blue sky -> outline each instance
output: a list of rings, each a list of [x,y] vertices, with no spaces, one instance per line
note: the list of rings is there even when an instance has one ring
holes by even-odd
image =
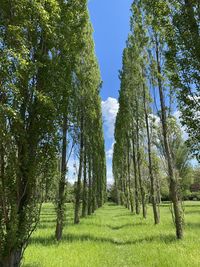
[[[122,56],[129,30],[130,10],[132,0],[89,0],[89,10],[92,23],[94,30],[94,37],[96,52],[100,67],[103,84],[103,87],[101,93],[104,124],[104,131],[107,155],[107,174],[109,183],[112,179],[112,145],[114,141],[113,135],[115,118],[118,108],[118,93],[120,86],[120,82],[118,78],[118,73],[122,65]]]

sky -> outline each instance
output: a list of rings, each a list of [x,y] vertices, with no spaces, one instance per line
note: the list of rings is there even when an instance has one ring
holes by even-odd
[[[103,84],[101,92],[102,102],[102,109],[104,125],[104,133],[106,149],[107,163],[107,179],[108,183],[112,183],[112,157],[114,138],[114,125],[117,112],[119,107],[117,99],[118,99],[118,94],[120,87],[120,82],[118,77],[119,71],[122,66],[122,54],[125,47],[129,31],[130,9],[132,0],[89,0],[89,10],[94,32],[94,38],[96,53],[99,62]]]

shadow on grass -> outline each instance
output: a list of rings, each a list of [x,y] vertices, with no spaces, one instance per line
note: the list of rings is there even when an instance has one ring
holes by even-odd
[[[200,210],[193,210],[187,211],[186,209],[185,214],[191,214],[189,215],[193,214],[197,214],[200,215]]]
[[[197,229],[200,230],[200,222],[198,223],[188,223],[187,222],[186,227],[195,229],[196,231]]]
[[[43,219],[42,217],[40,220],[41,225],[42,224],[48,223],[46,224],[51,223],[55,223],[56,221],[56,219],[54,218],[45,219],[47,218]]]
[[[118,230],[129,227],[141,226],[145,226],[144,225],[143,223],[127,223],[129,224],[124,224],[119,226],[105,225],[106,226],[112,230]]]
[[[37,227],[37,229],[41,229],[39,230],[44,229],[52,229],[56,227],[56,222],[54,223],[50,222],[52,223],[39,224]]]
[[[112,230],[118,230],[129,227],[143,226],[147,224],[141,223],[130,223],[121,225],[117,225],[115,226],[111,225],[104,223],[106,224],[101,224],[93,223],[95,224],[89,223],[85,223],[84,221],[84,225],[91,226],[95,227],[106,228],[106,227]]]
[[[130,212],[129,213],[119,214],[118,214],[112,217],[118,218],[127,217],[132,217],[134,214]]]
[[[113,206],[118,207],[118,205],[112,202],[107,202],[107,204],[106,202],[107,206]]]
[[[200,201],[199,201],[195,204],[184,204],[184,207],[193,208],[200,208]]]
[[[148,236],[143,238],[132,240],[127,240],[115,239],[103,237],[99,237],[93,236],[89,234],[79,235],[72,234],[68,234],[63,236],[61,243],[66,242],[70,243],[77,242],[89,242],[87,241],[102,243],[109,243],[115,245],[134,245],[140,243],[141,243],[162,242],[166,244],[169,244],[177,241],[174,235],[162,235]],[[37,244],[44,246],[55,245],[56,245],[60,244],[56,241],[54,236],[44,237],[34,237],[32,238],[30,243]]]

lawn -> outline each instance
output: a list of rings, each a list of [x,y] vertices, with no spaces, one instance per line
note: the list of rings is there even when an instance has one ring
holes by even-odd
[[[55,222],[55,212],[52,204],[45,204],[42,210],[41,219],[36,232],[33,235],[30,243],[25,253],[23,263],[23,267],[119,267],[131,267],[135,266],[140,267],[195,267],[200,266],[200,202],[185,202],[185,237],[183,241],[177,241],[175,238],[175,232],[173,227],[169,205],[165,204],[161,205],[161,224],[154,227],[151,207],[148,208],[148,219],[145,220],[138,216],[132,214],[123,207],[116,206],[110,203],[106,204],[103,208],[97,210],[95,214],[82,220],[79,225],[74,225],[72,220],[73,212],[72,208],[67,207],[68,219],[65,228],[62,242],[58,243],[54,240]]]

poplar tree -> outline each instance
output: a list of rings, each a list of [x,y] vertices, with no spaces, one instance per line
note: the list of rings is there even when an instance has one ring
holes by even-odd
[[[101,84],[100,73],[97,60],[95,55],[93,38],[92,37],[92,28],[89,20],[89,16],[87,13],[87,22],[83,32],[82,31],[83,44],[84,44],[82,52],[78,57],[76,67],[77,90],[76,94],[77,98],[77,123],[78,135],[79,157],[79,163],[78,178],[76,186],[75,201],[74,223],[79,223],[80,218],[81,200],[82,202],[82,217],[86,216],[88,212],[90,213],[94,212],[96,208],[101,207],[105,200],[106,181],[105,172],[105,155],[101,109],[101,103],[99,95]]]
[[[61,239],[64,225],[65,215],[65,199],[67,172],[68,167],[67,164],[75,142],[76,131],[71,125],[75,125],[77,120],[75,112],[77,103],[76,99],[76,83],[78,82],[76,78],[76,71],[77,57],[82,53],[83,49],[82,32],[85,27],[88,18],[87,15],[87,1],[76,1],[61,1],[60,4],[61,11],[60,18],[60,22],[57,30],[60,35],[56,49],[53,56],[54,56],[59,68],[56,72],[56,83],[58,95],[57,118],[60,129],[59,134],[61,140],[60,151],[61,166],[60,167],[60,177],[58,187],[58,191],[56,199],[57,222],[55,235],[57,240]]]
[[[56,99],[53,84],[53,76],[51,72],[51,66],[55,63],[52,59],[51,54],[56,44],[55,31],[59,16],[60,9],[57,1],[36,2],[34,1],[2,1],[1,4],[0,51],[1,57],[0,61],[1,75],[1,91],[0,95],[1,101],[0,112],[1,132],[0,136],[1,150],[0,163],[1,167],[0,174],[0,191],[1,195],[0,204],[0,266],[19,266],[24,250],[28,243],[31,234],[34,230],[37,224],[39,218],[42,196],[43,173],[48,160],[55,154],[55,118],[56,114],[55,103]]]
[[[198,0],[190,1],[192,0],[177,1],[170,1],[170,14],[172,18],[170,26],[170,34],[167,35],[168,50],[166,54],[167,60],[167,64],[170,75],[170,80],[173,86],[176,90],[177,96],[179,103],[180,115],[182,123],[186,128],[189,136],[188,145],[196,157],[199,162],[200,160],[200,137],[199,133],[200,125],[200,118],[199,114],[200,110],[200,58],[200,54],[199,50],[200,44],[200,27],[199,23],[200,15],[200,8]],[[162,13],[164,20],[167,14],[163,14]]]

